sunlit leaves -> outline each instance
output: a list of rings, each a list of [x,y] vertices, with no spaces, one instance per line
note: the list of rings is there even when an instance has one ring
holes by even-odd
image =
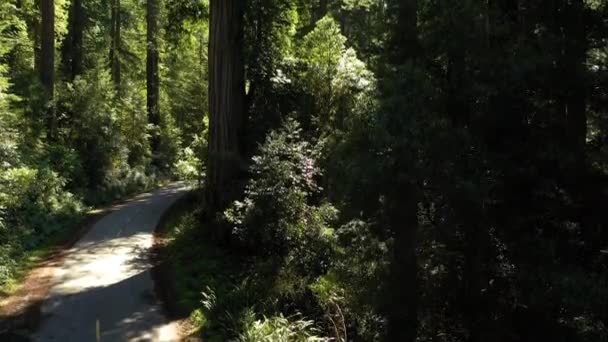
[[[375,77],[367,68],[364,62],[358,59],[355,50],[346,46],[347,40],[342,34],[339,26],[333,18],[326,16],[317,22],[316,27],[304,37],[299,52],[299,57],[306,67],[302,75],[304,89],[315,98],[316,106],[314,115],[319,130],[325,130],[341,126],[343,120],[347,119],[354,109],[361,106],[359,102],[361,96],[375,88]]]

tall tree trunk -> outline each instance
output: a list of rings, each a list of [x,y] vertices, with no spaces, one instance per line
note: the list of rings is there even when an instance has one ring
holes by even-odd
[[[74,80],[76,76],[82,74],[83,70],[83,35],[85,16],[82,1],[84,0],[73,0],[70,12],[68,37],[66,37],[68,45],[68,51],[67,56],[69,60],[68,62],[69,76],[70,80]]]
[[[585,159],[585,150],[587,130],[586,100],[585,67],[587,49],[588,47],[585,29],[584,6],[583,0],[574,0],[567,3],[565,10],[564,27],[565,48],[564,51],[564,65],[569,82],[568,89],[566,93],[566,125],[568,129],[568,137],[574,156],[573,160],[577,164],[575,169],[579,170],[584,169]],[[583,176],[579,174],[576,176]]]
[[[590,174],[587,167],[586,148],[587,126],[587,91],[586,58],[589,45],[585,23],[585,4],[583,0],[572,0],[565,3],[561,19],[564,35],[563,64],[565,77],[567,86],[564,97],[565,113],[565,122],[568,144],[565,155],[569,155],[566,176],[573,193],[578,198],[579,218],[582,228],[582,237],[585,243],[585,256],[591,260],[602,247],[600,238],[601,226],[595,218],[597,214],[594,209],[600,191],[596,185],[590,182]]]
[[[392,30],[389,38],[388,45],[389,63],[395,65],[411,62],[420,52],[420,46],[418,36],[417,20],[418,0],[405,0],[401,1],[391,0],[388,3],[388,17],[393,16],[393,20],[398,24],[392,26]]]
[[[416,239],[418,228],[418,203],[420,198],[419,187],[416,180],[404,180],[401,171],[409,167],[403,159],[409,153],[398,148],[394,152],[393,158],[398,161],[394,168],[393,182],[389,186],[386,196],[387,219],[394,239],[393,253],[389,270],[388,297],[387,311],[388,315],[387,340],[392,341],[414,342],[417,338],[418,322],[418,272],[416,250]],[[388,3],[391,19],[393,23],[391,32],[387,47],[387,56],[388,64],[396,66],[402,66],[415,62],[420,54],[418,39],[417,14],[418,5],[417,0],[411,0],[401,1],[393,0]],[[411,159],[416,161],[416,156]]]
[[[463,227],[464,239],[464,255],[462,296],[460,300],[465,326],[468,331],[467,342],[481,342],[483,326],[481,286],[483,273],[483,257],[486,252],[485,240],[487,233],[482,222],[483,213],[481,201],[467,200],[467,194],[457,190],[456,195],[452,200],[457,216],[458,223]],[[467,60],[474,58],[467,49],[467,38],[469,34],[466,27],[471,27],[474,20],[471,13],[466,11],[454,12],[461,5],[459,0],[449,1],[444,15],[448,17],[448,33],[447,89],[446,111],[455,129],[465,131],[470,135],[475,135],[475,123],[472,118],[471,100],[466,93],[472,83],[468,80]],[[482,176],[475,177],[476,170],[470,167],[472,157],[467,154],[456,159],[454,164],[458,174],[475,181],[479,180]],[[479,34],[480,39],[489,45],[489,27],[485,26],[486,31]]]
[[[121,5],[120,0],[112,0],[111,9],[111,35],[110,60],[111,76],[116,90],[120,89],[121,79],[120,49],[121,37],[121,28],[120,17]]]
[[[45,99],[47,103],[47,138],[51,141],[55,139],[56,135],[56,121],[55,114],[52,103],[54,92],[54,65],[55,39],[54,31],[55,9],[53,0],[42,0],[41,5],[41,18],[42,22],[41,29],[41,42],[40,65],[39,73],[41,82],[44,88],[45,95]]]
[[[208,59],[209,63],[209,124],[207,176],[207,202],[212,210],[222,210],[234,195],[240,164],[240,141],[239,136],[243,122],[244,90],[243,30],[244,0],[211,0],[210,9],[210,31]]]
[[[159,153],[160,139],[160,121],[159,98],[159,76],[158,65],[159,61],[158,40],[158,0],[147,0],[147,13],[146,17],[147,23],[147,62],[146,66],[147,82],[147,102],[148,122],[151,126],[150,137],[150,148],[152,156],[152,166],[160,167]]]
[[[389,270],[388,298],[388,318],[387,341],[394,341],[413,342],[417,339],[418,319],[418,272],[416,251],[418,224],[418,197],[417,185],[413,182],[408,184],[394,184],[394,193],[389,193],[387,197],[387,212],[394,239],[393,253]],[[402,179],[399,183],[405,182]]]
[[[28,33],[31,39],[33,49],[34,59],[34,70],[37,70],[40,74],[41,66],[41,33],[42,29],[41,16],[34,15],[32,16],[27,16],[26,20],[28,28]],[[40,1],[35,1],[34,4],[35,11],[41,12],[43,5]],[[23,3],[18,5],[22,8]]]

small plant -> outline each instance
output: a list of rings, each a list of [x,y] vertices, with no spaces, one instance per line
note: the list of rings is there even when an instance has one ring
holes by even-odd
[[[175,171],[180,180],[186,181],[193,184],[198,184],[200,187],[203,177],[204,171],[204,166],[203,162],[204,158],[204,152],[206,148],[206,142],[201,136],[195,136],[191,145],[187,147],[181,152],[178,160],[174,166]]]
[[[320,331],[314,326],[314,322],[296,316],[287,318],[282,315],[270,317],[264,317],[260,320],[256,320],[253,311],[248,311],[243,322],[243,328],[238,340],[241,342],[330,342],[330,338],[320,336]]]

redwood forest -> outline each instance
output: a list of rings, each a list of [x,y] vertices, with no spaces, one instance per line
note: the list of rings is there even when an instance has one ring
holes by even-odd
[[[0,0],[0,341],[76,341],[407,342],[608,342],[608,2],[604,0]]]

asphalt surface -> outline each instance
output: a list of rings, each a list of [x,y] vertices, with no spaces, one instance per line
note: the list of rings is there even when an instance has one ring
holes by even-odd
[[[31,337],[33,341],[79,342],[96,341],[178,341],[179,337],[177,323],[168,321],[163,314],[161,304],[154,292],[154,285],[150,271],[152,267],[149,255],[153,242],[153,232],[164,211],[187,190],[182,185],[174,184],[151,193],[140,195],[127,202],[120,208],[98,221],[84,237],[72,247],[53,276],[53,284],[48,297],[42,305],[42,322],[36,334]]]

